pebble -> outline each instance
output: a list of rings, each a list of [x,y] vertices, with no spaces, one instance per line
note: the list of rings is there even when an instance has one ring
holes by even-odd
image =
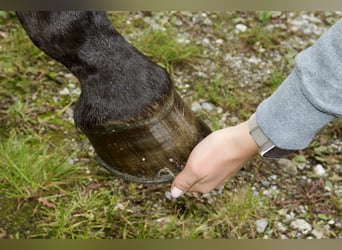
[[[248,63],[249,62],[253,64],[258,64],[262,61],[254,56],[252,56],[252,57],[248,59]]]
[[[315,238],[320,239],[323,237],[323,232],[319,231],[315,229],[313,229],[311,233]]]
[[[267,227],[268,226],[268,222],[267,219],[263,218],[264,219],[260,219],[255,222],[257,232],[259,233],[263,233]]]
[[[224,40],[222,39],[218,39],[215,41],[217,45],[218,43],[220,45],[224,43]]]
[[[267,198],[272,198],[276,197],[279,193],[280,192],[277,188],[276,186],[271,186],[268,190],[264,190],[263,193],[263,195],[269,197]]]
[[[291,222],[294,218],[294,215],[292,214],[286,214],[285,217],[285,222],[287,223]]]
[[[284,208],[282,210],[281,208],[278,212],[279,215],[282,216],[286,216],[288,212],[288,209]]]
[[[289,238],[285,235],[283,234],[279,237],[282,239],[287,239]]]
[[[202,108],[202,106],[197,102],[195,102],[191,104],[191,107],[192,111],[197,112],[201,110]]]
[[[265,187],[269,187],[270,183],[271,182],[264,180],[266,181],[262,181],[262,185]]]
[[[307,164],[303,163],[299,163],[298,165],[297,163],[297,168],[300,170],[304,170]]]
[[[314,170],[313,168],[315,174],[318,176],[324,176],[326,175],[326,171],[325,170],[321,164],[317,164],[314,168]]]
[[[63,96],[69,95],[70,93],[69,89],[67,88],[63,88],[63,89],[59,91],[59,94]]]
[[[156,220],[157,223],[166,224],[170,223],[172,220],[172,216],[167,216],[159,218]]]
[[[279,167],[283,169],[283,171],[289,174],[289,175],[296,176],[298,172],[297,167],[291,160],[287,159],[279,159],[278,161]]]
[[[78,88],[72,89],[71,94],[75,96],[79,96],[81,93],[81,89],[77,87]]]
[[[277,228],[280,232],[284,232],[287,231],[287,227],[282,224],[284,223],[278,222],[275,224]]]
[[[203,104],[202,102],[202,108],[207,111],[212,111],[214,109],[214,105],[208,102],[204,102]]]
[[[246,29],[248,29],[246,25],[242,24],[237,24],[235,27],[235,29],[239,32],[244,32],[248,30]]]
[[[270,180],[275,180],[273,181],[277,180],[278,176],[277,178],[277,175],[271,175],[271,176],[267,178]]]
[[[125,206],[123,204],[119,203],[118,202],[114,208],[114,211],[119,210],[125,210]]]
[[[210,43],[209,39],[207,38],[205,38],[202,40],[202,44],[205,45],[209,45]]]
[[[335,223],[335,221],[333,220],[329,220],[328,223],[330,225],[334,225]]]
[[[291,227],[298,230],[302,233],[306,235],[307,234],[311,232],[312,228],[312,226],[306,221],[302,219],[297,219],[293,221],[292,221],[290,225],[291,225]]]
[[[303,15],[302,18],[307,20],[313,23],[321,23],[322,21],[322,20],[312,15]]]

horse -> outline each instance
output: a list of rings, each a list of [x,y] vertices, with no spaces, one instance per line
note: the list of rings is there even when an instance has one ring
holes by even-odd
[[[41,50],[49,56],[66,67],[79,80],[81,87],[81,93],[76,103],[74,111],[74,119],[76,128],[86,135],[95,150],[99,164],[116,176],[132,182],[148,184],[166,183],[172,181],[176,174],[182,170],[191,151],[195,145],[211,132],[210,128],[187,106],[177,92],[167,71],[138,50],[123,37],[113,26],[109,18],[105,12],[81,11],[17,11],[16,14],[22,26],[33,43]]]

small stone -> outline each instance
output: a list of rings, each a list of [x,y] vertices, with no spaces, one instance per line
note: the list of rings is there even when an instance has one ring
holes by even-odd
[[[260,219],[255,222],[257,232],[259,233],[263,233],[267,227],[268,226],[268,222],[267,219]]]
[[[329,226],[330,225],[334,225],[335,223],[336,222],[332,219],[328,221]]]
[[[313,23],[321,23],[322,21],[322,20],[314,16],[310,15],[311,16],[305,16],[305,20],[306,19]]]
[[[213,110],[214,106],[213,104],[207,102],[203,102],[205,103],[202,103],[202,107],[204,110],[211,111]]]
[[[125,206],[123,204],[119,203],[115,205],[117,206],[114,207],[114,211],[119,210],[124,210],[125,208]]]
[[[285,235],[283,234],[279,237],[282,239],[287,239],[289,238]]]
[[[277,175],[272,175],[268,178],[271,180],[277,180],[278,176],[277,178]]]
[[[209,39],[207,38],[205,38],[202,40],[202,44],[205,45],[209,45],[210,43]]]
[[[284,216],[288,213],[288,209],[284,208],[282,210],[281,208],[278,212],[278,213],[280,216]]]
[[[215,43],[221,45],[225,42],[224,41],[223,39],[218,39],[214,42],[217,42]]]
[[[59,91],[59,94],[63,96],[69,95],[70,93],[69,89],[67,88],[63,88],[63,89]]]
[[[309,223],[302,219],[297,219],[293,221],[292,221],[290,225],[291,225],[291,227],[298,230],[304,234],[306,234],[304,235],[308,234],[310,231],[311,233],[312,227]]]
[[[323,237],[323,232],[319,231],[315,229],[313,229],[311,233],[315,238],[320,239]]]
[[[298,172],[297,167],[291,160],[287,159],[279,159],[278,162],[279,166],[283,169],[283,171],[293,176],[296,176]]]
[[[166,224],[170,223],[172,220],[172,216],[167,216],[159,218],[156,220],[157,223]]]
[[[262,185],[265,187],[269,187],[270,183],[271,182],[264,180],[266,181],[262,181]]]
[[[237,24],[235,27],[235,29],[239,32],[244,32],[248,29],[246,25],[242,24]]]
[[[280,232],[284,232],[288,229],[280,222],[278,222],[275,224],[277,228]]]
[[[81,93],[81,89],[77,87],[73,89],[72,88],[71,94],[75,96],[79,96]]]
[[[315,174],[318,176],[324,176],[326,175],[326,171],[325,170],[321,164],[317,164],[314,168],[314,170],[313,168]]]
[[[202,106],[197,102],[195,102],[191,104],[191,107],[192,111],[197,112],[201,110],[202,108]]]
[[[291,214],[286,214],[285,217],[285,222],[287,223],[291,222],[294,218],[295,217]]]
[[[170,191],[166,191],[165,194],[165,198],[169,200],[172,200],[171,192]]]
[[[306,165],[305,163],[299,163],[298,165],[297,163],[297,168],[301,170],[305,169]]]
[[[75,76],[71,73],[67,73],[63,75],[67,78],[72,78]]]
[[[280,11],[271,11],[272,17],[273,18],[280,17],[282,14],[282,12]]]
[[[252,57],[248,59],[248,63],[249,62],[253,64],[259,64],[261,60],[257,58],[254,56],[252,56]]]
[[[209,26],[212,25],[212,21],[208,18],[205,18],[203,22],[204,24]]]

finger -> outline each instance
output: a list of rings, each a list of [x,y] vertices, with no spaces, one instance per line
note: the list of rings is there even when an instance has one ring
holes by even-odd
[[[171,186],[171,194],[173,198],[177,198],[184,194],[186,191],[190,190],[192,186],[193,186],[202,179],[191,171],[190,168],[185,167],[176,177],[173,182]]]

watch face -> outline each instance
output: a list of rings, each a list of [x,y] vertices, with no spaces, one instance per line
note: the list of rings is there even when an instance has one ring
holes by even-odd
[[[268,150],[260,153],[262,157],[273,158],[281,158],[286,156],[292,152],[294,151],[290,150],[287,150],[279,148],[278,148],[274,146]]]

